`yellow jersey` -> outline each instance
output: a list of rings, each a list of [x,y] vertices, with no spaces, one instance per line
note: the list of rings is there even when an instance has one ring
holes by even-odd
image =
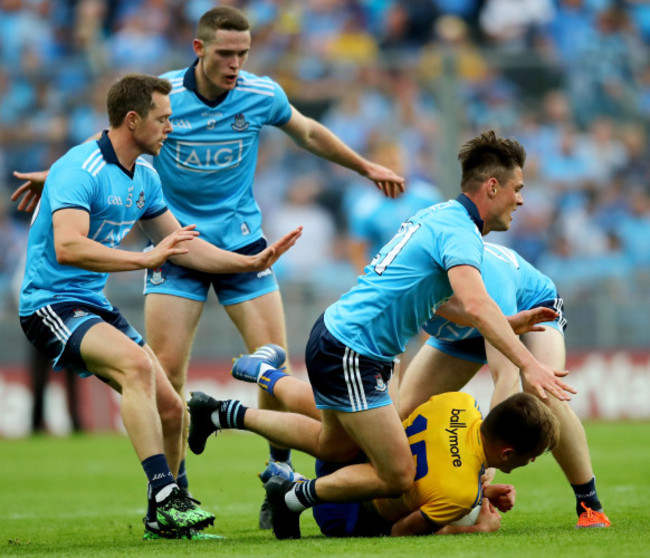
[[[480,504],[482,498],[481,477],[486,467],[486,458],[479,430],[483,420],[476,400],[467,393],[453,392],[434,396],[414,410],[412,414],[403,422],[416,466],[415,480],[410,490],[396,498],[382,498],[374,500],[374,504],[381,517],[392,523],[419,509],[424,516],[438,525],[448,524],[464,516],[475,506]]]

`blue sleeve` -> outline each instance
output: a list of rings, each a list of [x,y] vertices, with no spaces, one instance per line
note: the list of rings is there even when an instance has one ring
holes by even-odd
[[[281,86],[271,79],[273,85],[274,91],[273,101],[269,113],[268,124],[280,127],[288,123],[292,114],[292,110],[287,96]]]
[[[150,219],[159,216],[167,210],[167,205],[164,199],[160,180],[157,174],[155,174],[155,179],[152,184],[150,189],[149,198],[146,208],[140,219]]]
[[[92,176],[86,171],[80,168],[61,167],[53,167],[47,178],[46,183],[45,192],[49,199],[52,212],[63,209],[74,208],[90,211],[97,194],[96,183]]]
[[[438,221],[435,225],[436,248],[438,253],[438,261],[446,270],[459,265],[470,265],[480,270],[483,258],[483,240],[473,224],[471,228],[464,220],[459,219],[454,215],[446,219]]]

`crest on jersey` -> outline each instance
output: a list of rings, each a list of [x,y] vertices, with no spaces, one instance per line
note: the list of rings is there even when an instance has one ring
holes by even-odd
[[[162,284],[165,280],[165,279],[162,275],[162,268],[157,268],[155,269],[154,269],[151,276],[149,280],[152,285],[157,285]]]
[[[234,118],[234,123],[231,124],[232,129],[239,132],[244,131],[249,127],[249,124],[244,117],[243,113],[237,113]]]
[[[380,374],[376,374],[375,376],[376,382],[375,390],[380,392],[384,392],[386,391],[388,386],[387,385],[383,380],[382,376]]]
[[[144,191],[141,191],[137,201],[136,203],[136,207],[139,209],[141,209],[144,207],[145,203]]]

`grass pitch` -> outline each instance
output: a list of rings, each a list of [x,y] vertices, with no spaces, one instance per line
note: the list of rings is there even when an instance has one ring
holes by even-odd
[[[650,423],[589,423],[587,429],[600,497],[614,526],[606,530],[575,530],[574,496],[551,455],[545,455],[533,464],[508,475],[499,474],[496,481],[513,483],[518,491],[515,509],[504,515],[500,532],[483,535],[445,536],[387,539],[325,539],[319,532],[309,512],[302,514],[302,541],[276,541],[271,532],[257,530],[258,511],[264,494],[256,475],[264,466],[266,443],[252,434],[227,432],[210,439],[204,455],[187,457],[192,491],[218,519],[208,531],[228,537],[218,541],[142,541],[142,522],[146,501],[146,480],[127,438],[117,435],[85,435],[66,438],[39,437],[17,440],[0,440],[2,475],[0,482],[0,556],[190,556],[254,556],[273,557],[343,556],[347,558],[373,556],[504,557],[538,556],[621,557],[650,557],[650,488],[647,477],[650,469]],[[307,476],[312,472],[313,459],[294,451],[294,465]]]

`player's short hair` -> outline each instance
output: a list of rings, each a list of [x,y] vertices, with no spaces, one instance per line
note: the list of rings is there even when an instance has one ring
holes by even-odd
[[[199,20],[197,28],[196,37],[206,43],[213,41],[217,30],[247,31],[250,30],[250,24],[248,20],[241,11],[233,7],[227,6],[220,6],[212,9],[204,13]]]
[[[494,177],[501,182],[505,181],[516,168],[523,168],[526,160],[526,152],[523,146],[515,140],[499,137],[494,131],[490,130],[466,142],[461,148],[458,155],[462,170],[461,191],[473,191],[482,183],[489,178]]]
[[[153,107],[153,93],[158,92],[164,95],[168,95],[172,89],[172,85],[168,80],[142,74],[128,74],[113,84],[109,89],[107,96],[107,109],[110,126],[114,128],[121,126],[128,112],[134,111],[145,120],[150,110]]]
[[[521,392],[509,397],[492,409],[481,425],[481,431],[486,439],[493,443],[500,443],[511,447],[520,455],[532,454],[539,455],[545,451],[554,449],[559,440],[559,422],[548,406],[538,398],[530,394]]]

